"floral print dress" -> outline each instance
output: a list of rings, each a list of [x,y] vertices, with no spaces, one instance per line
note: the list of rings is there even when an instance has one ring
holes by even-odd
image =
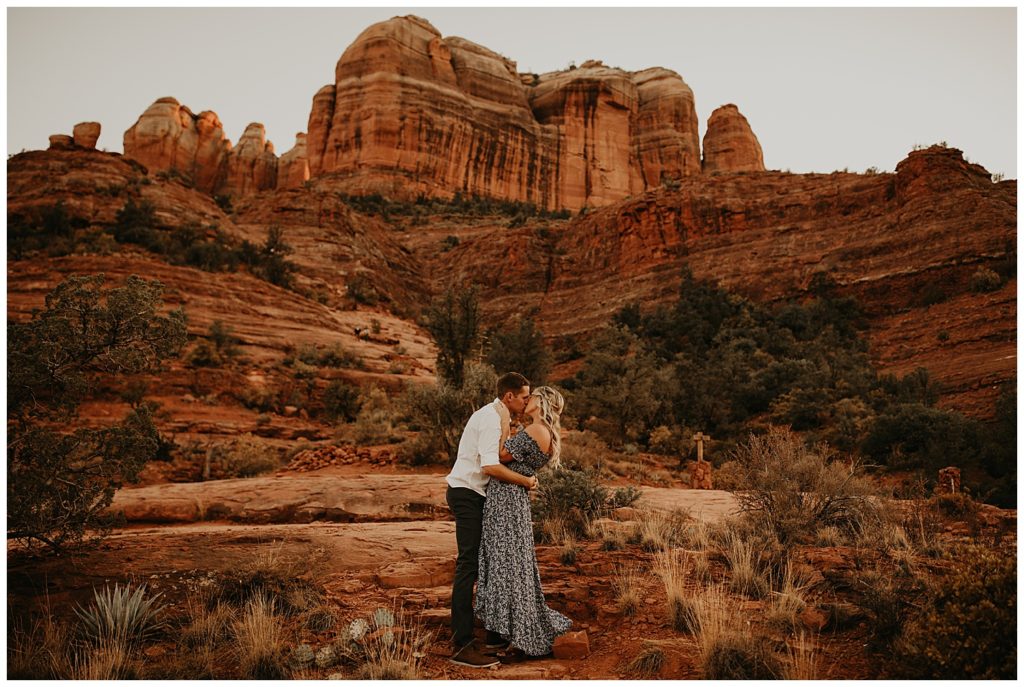
[[[570,619],[547,606],[543,595],[534,544],[529,494],[522,486],[492,478],[487,485],[480,550],[475,612],[487,629],[500,634],[528,655],[541,656],[551,652],[554,639],[572,626]],[[550,459],[524,430],[505,441],[505,447],[516,459],[505,466],[522,475],[531,476]]]

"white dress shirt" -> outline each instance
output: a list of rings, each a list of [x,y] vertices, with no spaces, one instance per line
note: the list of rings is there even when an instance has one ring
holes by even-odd
[[[497,399],[490,403],[477,410],[468,421],[460,439],[456,461],[446,479],[449,486],[459,488],[468,488],[482,495],[486,495],[486,486],[490,478],[482,470],[482,466],[499,465],[498,446],[501,436],[501,420],[495,405],[501,401]]]

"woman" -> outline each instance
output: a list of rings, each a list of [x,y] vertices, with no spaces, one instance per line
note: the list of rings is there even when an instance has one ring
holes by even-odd
[[[554,638],[568,630],[573,623],[570,619],[548,607],[545,602],[534,547],[532,523],[528,491],[523,486],[491,478],[486,489],[475,611],[489,632],[499,634],[513,647],[530,656],[543,656],[551,652]],[[545,386],[534,390],[525,409],[532,422],[522,431],[502,442],[501,457],[512,457],[506,467],[529,477],[546,464],[557,467],[560,453],[560,415],[564,407],[564,399],[555,389]],[[503,438],[508,435],[508,419],[503,415]]]

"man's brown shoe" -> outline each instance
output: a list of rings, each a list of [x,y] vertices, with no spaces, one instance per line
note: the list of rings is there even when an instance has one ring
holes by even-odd
[[[497,658],[482,654],[476,647],[474,641],[472,641],[460,650],[453,654],[449,661],[455,664],[473,668],[486,668],[497,665],[501,662]]]

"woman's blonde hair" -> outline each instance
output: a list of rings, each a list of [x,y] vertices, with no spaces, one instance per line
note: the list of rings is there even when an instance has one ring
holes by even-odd
[[[558,468],[560,464],[560,416],[564,408],[565,402],[563,396],[554,388],[547,386],[541,386],[532,391],[531,396],[537,396],[540,418],[549,429],[551,433],[551,441],[549,467]]]

